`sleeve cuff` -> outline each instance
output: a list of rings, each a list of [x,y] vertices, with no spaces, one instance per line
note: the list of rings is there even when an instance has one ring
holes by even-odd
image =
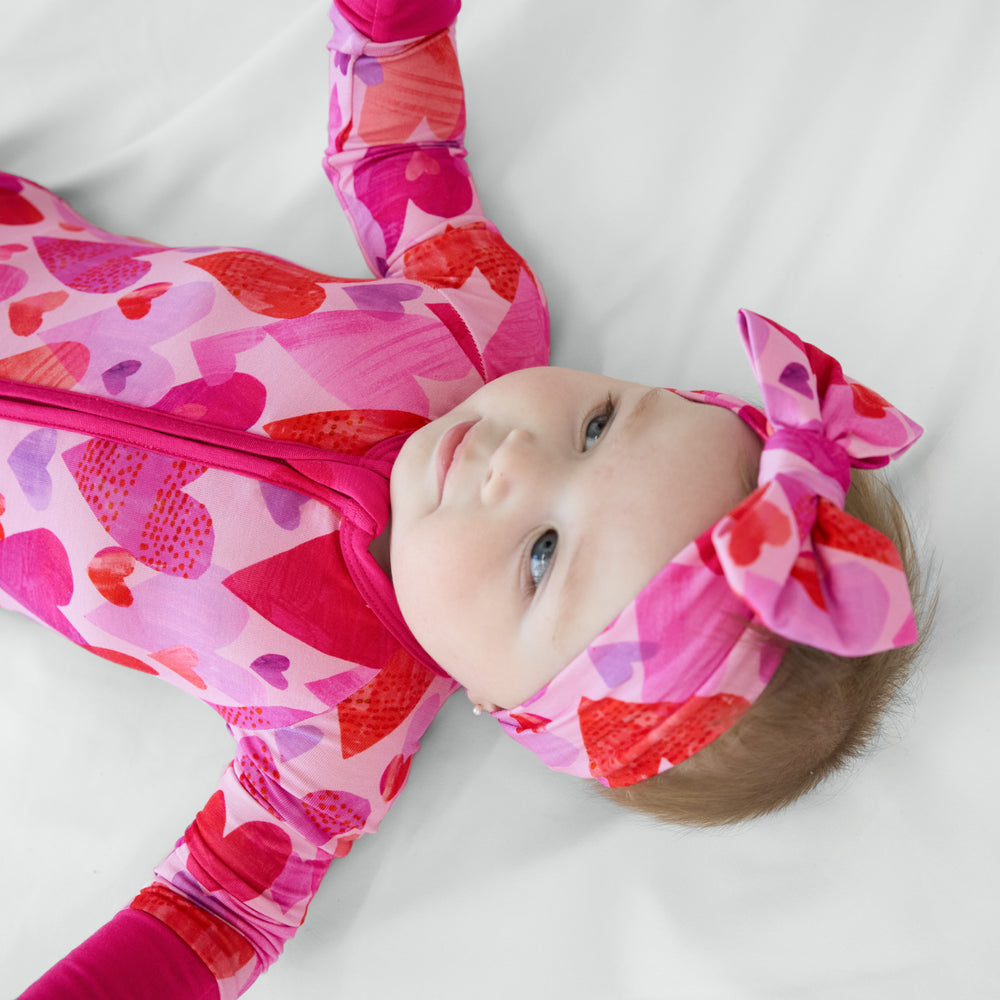
[[[22,994],[20,1000],[65,1000],[68,996],[80,1000],[218,1000],[219,994],[215,978],[209,969],[180,937],[158,920],[148,914],[130,908],[121,911],[108,923],[74,950]]]
[[[405,0],[335,0],[335,6],[354,27],[371,40],[381,43],[426,36],[449,27],[458,15],[462,0],[426,0],[422,3],[405,2]]]

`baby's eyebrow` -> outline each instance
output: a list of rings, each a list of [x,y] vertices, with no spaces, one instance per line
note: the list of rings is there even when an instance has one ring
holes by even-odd
[[[657,387],[653,387],[646,391],[635,405],[623,423],[621,429],[623,431],[628,431],[643,417],[655,401],[657,396],[662,390]]]

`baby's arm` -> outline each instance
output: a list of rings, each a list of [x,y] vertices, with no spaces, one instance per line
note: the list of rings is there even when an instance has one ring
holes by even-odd
[[[466,162],[464,90],[455,48],[454,29],[445,30],[458,5],[456,0],[422,4],[397,0],[338,0],[332,13],[335,27],[331,63],[330,138],[324,164],[372,272],[376,275],[418,282],[436,291],[439,301],[429,307],[460,343],[484,382],[516,368],[545,364],[548,358],[548,315],[543,293],[524,260],[508,245],[483,210]],[[420,39],[411,36],[419,28],[436,32]]]
[[[331,13],[335,31],[331,42],[329,146],[324,164],[373,274],[400,276],[404,255],[414,244],[451,226],[486,222],[466,163],[464,94],[452,32],[441,29],[425,37],[375,42],[353,27],[361,18],[340,16],[337,3]],[[439,5],[426,4],[417,9],[435,13]],[[430,27],[436,27],[434,18],[426,17]]]
[[[26,1000],[125,1000],[139,995],[149,1000],[230,1000],[243,993],[276,958],[299,927],[332,859],[346,856],[357,837],[375,831],[404,785],[422,734],[455,685],[401,653],[360,689],[349,688],[342,673],[323,682],[339,700],[326,712],[280,728],[254,728],[254,709],[234,709],[225,713],[239,750],[214,792],[167,858],[157,866],[158,880],[141,892],[130,905],[23,994]],[[387,724],[388,702],[406,698],[413,707],[398,725]],[[371,700],[384,706],[374,723],[365,710]]]

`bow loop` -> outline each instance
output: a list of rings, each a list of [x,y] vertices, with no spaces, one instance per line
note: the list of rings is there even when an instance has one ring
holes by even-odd
[[[791,429],[816,432],[843,449],[852,466],[869,469],[882,467],[901,455],[921,436],[922,428],[878,394],[845,375],[838,361],[778,324],[757,314],[745,310],[740,313],[741,337],[754,374],[761,389],[765,413],[772,430]]]

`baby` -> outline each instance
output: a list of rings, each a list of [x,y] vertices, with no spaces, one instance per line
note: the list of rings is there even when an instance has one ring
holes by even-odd
[[[7,331],[1,331],[0,432],[9,460],[0,483],[0,586],[6,601],[116,664],[159,675],[210,703],[227,722],[238,751],[215,793],[133,904],[28,992],[33,997],[158,988],[161,996],[236,996],[274,959],[300,922],[329,864],[381,820],[403,785],[423,731],[458,684],[551,768],[594,778],[623,802],[687,823],[732,822],[791,801],[859,745],[904,672],[916,637],[905,576],[906,528],[867,469],[883,465],[915,440],[915,426],[872,392],[846,380],[835,362],[761,316],[742,314],[742,336],[763,395],[764,411],[720,393],[681,393],[546,367],[548,314],[532,273],[483,214],[463,160],[464,104],[449,26],[458,4],[390,5],[336,3],[328,172],[378,280],[340,281],[255,252],[230,248],[166,248],[102,232],[44,189],[18,178],[0,177]]]

